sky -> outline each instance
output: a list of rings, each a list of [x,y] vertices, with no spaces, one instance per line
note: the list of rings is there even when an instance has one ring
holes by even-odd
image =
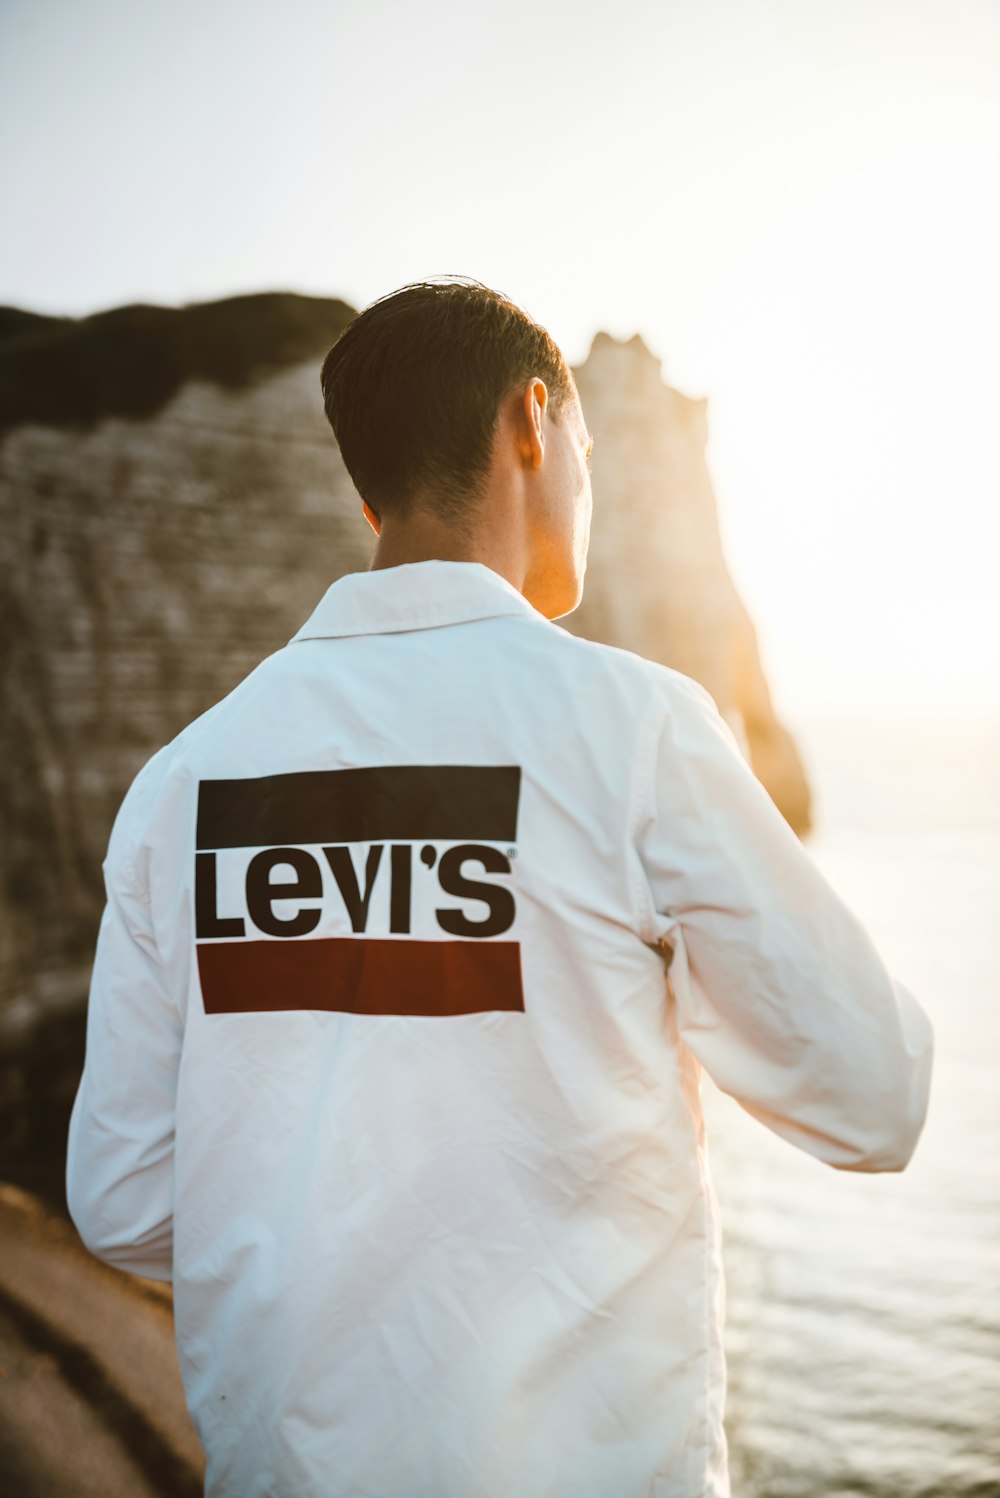
[[[77,316],[138,300],[177,305],[250,291],[289,290],[343,298],[357,308],[407,281],[454,271],[503,290],[550,330],[572,364],[584,360],[597,329],[624,339],[639,331],[674,387],[709,400],[709,456],[729,570],[756,623],[762,657],[779,713],[883,709],[929,714],[1000,710],[1000,3],[978,0],[620,0],[612,6],[514,0],[393,0],[145,0],[0,0],[0,178],[8,225],[0,243],[0,303]]]

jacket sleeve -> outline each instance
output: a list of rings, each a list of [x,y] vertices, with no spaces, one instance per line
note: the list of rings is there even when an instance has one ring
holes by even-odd
[[[66,1168],[67,1205],[87,1250],[106,1263],[149,1279],[172,1280],[174,1118],[177,1075],[183,1027],[154,938],[148,896],[136,873],[132,829],[138,785],[137,781],[119,810],[104,864],[106,902],[98,937],[89,994],[84,1067],[70,1119]]]
[[[673,672],[653,712],[652,743],[646,742],[647,792],[638,814],[636,846],[645,875],[647,936],[669,955],[668,975],[679,1035],[716,1084],[776,1135],[834,1168],[864,1172],[901,1171],[912,1158],[928,1109],[934,1037],[928,1016],[912,994],[888,972],[863,924],[826,881],[755,775],[708,692],[691,678]]]

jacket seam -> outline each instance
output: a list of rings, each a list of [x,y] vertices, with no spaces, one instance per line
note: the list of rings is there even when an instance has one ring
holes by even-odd
[[[702,1485],[701,1493],[707,1496],[706,1474],[713,1456],[713,1437],[716,1433],[713,1421],[713,1377],[720,1358],[725,1362],[724,1344],[718,1340],[724,1336],[724,1329],[717,1326],[713,1302],[716,1269],[724,1287],[725,1271],[722,1258],[721,1219],[713,1204],[714,1180],[710,1163],[707,1124],[699,1102],[696,1109],[687,1109],[699,1186],[702,1238],[701,1277],[702,1307],[702,1348],[704,1367],[699,1426],[700,1441],[696,1447],[697,1470],[692,1473],[693,1479]],[[715,1260],[717,1228],[720,1235],[718,1265]],[[721,1386],[725,1389],[725,1371],[723,1365]]]
[[[148,908],[151,904],[150,893],[139,876],[137,862],[138,829],[140,801],[145,804],[145,796],[148,792],[149,767],[152,761],[148,761],[136,777],[132,794],[126,796],[123,809],[124,813],[120,836],[122,847],[119,874],[119,889]]]
[[[692,1144],[699,1184],[703,1251],[701,1266],[702,1310],[702,1349],[704,1361],[699,1442],[696,1449],[692,1479],[707,1495],[706,1472],[711,1455],[713,1430],[711,1413],[714,1361],[714,1322],[712,1296],[713,1234],[714,1219],[710,1197],[709,1165],[698,1138],[698,1119],[688,1110]],[[653,775],[658,749],[670,710],[670,700],[666,696],[663,701],[655,700],[645,723],[645,732],[636,775],[637,802],[634,806],[630,827],[637,860],[642,870],[636,839],[639,818],[654,790]],[[657,911],[648,879],[640,876],[640,920],[638,929],[643,939],[659,944],[657,936]],[[655,822],[655,801],[652,810]]]
[[[639,823],[652,789],[652,773],[656,757],[656,750],[661,734],[655,730],[666,724],[667,704],[662,705],[655,699],[645,721],[634,776],[629,821],[629,840],[633,855],[629,865],[634,907],[638,916],[636,929],[644,941],[657,942],[656,911],[648,881],[645,877],[638,842]]]

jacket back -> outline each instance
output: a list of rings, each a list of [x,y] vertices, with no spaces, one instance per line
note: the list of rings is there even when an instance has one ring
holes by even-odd
[[[484,564],[429,561],[339,578],[295,638],[148,763],[123,802],[104,863],[108,897],[91,986],[86,1064],[71,1123],[66,1188],[75,1222],[94,1253],[133,1272],[173,1281],[178,1352],[188,1404],[206,1450],[209,1498],[283,1494],[370,1498],[649,1498],[728,1494],[720,1225],[700,1107],[700,1067],[765,1125],[835,1169],[903,1169],[926,1116],[933,1036],[924,1010],[887,972],[862,925],[826,883],[751,771],[707,691],[675,670],[562,631]]]

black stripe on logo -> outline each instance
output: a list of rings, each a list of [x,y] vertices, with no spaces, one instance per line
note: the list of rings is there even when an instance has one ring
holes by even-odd
[[[425,840],[500,841],[515,842],[521,770],[520,766],[441,765],[393,765],[278,774],[264,777],[199,782],[196,846],[201,850],[260,846]]]

